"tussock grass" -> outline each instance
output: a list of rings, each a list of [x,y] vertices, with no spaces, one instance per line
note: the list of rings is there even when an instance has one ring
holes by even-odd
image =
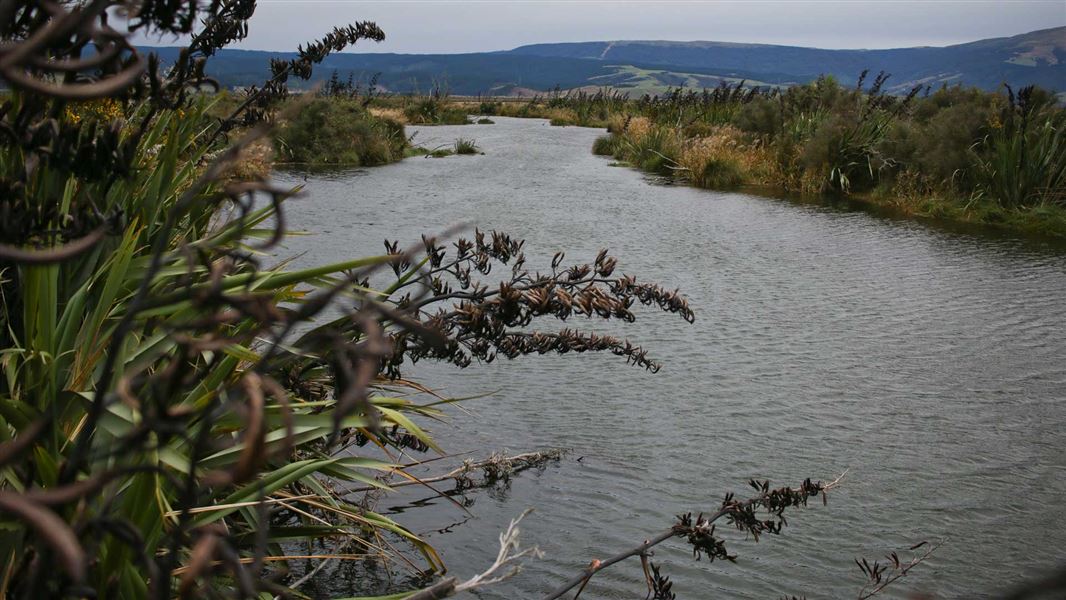
[[[744,185],[770,186],[781,183],[782,175],[771,148],[757,138],[750,138],[734,126],[728,125],[712,128],[704,137],[685,139],[678,162],[686,169],[686,175],[694,185],[711,188]]]
[[[368,112],[372,115],[376,117],[389,120],[406,125],[410,123],[405,112],[401,108],[393,107],[388,107],[372,106],[368,108]]]
[[[597,137],[594,143],[592,150],[595,155],[612,156],[615,154],[617,145],[615,136],[609,135]]]
[[[454,153],[458,155],[472,155],[481,153],[481,149],[476,144],[475,140],[466,139],[461,137],[456,139],[453,146]]]
[[[427,158],[441,158],[456,155],[471,155],[483,153],[474,140],[470,140],[460,137],[455,140],[452,145],[440,146],[433,149],[420,146],[408,148],[405,155],[409,157],[416,156],[423,156]]]
[[[447,93],[437,88],[428,96],[410,99],[409,103],[404,105],[403,111],[408,123],[428,125],[459,125],[470,124],[467,107],[450,101]]]

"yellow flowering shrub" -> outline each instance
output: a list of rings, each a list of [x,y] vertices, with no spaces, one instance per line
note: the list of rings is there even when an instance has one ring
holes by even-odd
[[[65,119],[69,122],[76,124],[86,120],[110,121],[124,116],[123,106],[121,102],[110,98],[68,104],[65,109]]]

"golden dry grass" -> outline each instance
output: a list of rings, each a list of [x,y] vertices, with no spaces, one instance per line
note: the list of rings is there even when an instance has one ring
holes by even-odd
[[[645,117],[638,116],[629,120],[628,125],[625,124],[624,119],[619,128],[619,132],[624,128],[625,134],[635,141],[640,141],[649,135],[655,126],[651,120]]]
[[[747,145],[739,131],[731,127],[719,127],[700,137],[684,138],[675,132],[677,152],[676,159],[680,174],[698,187],[726,187],[750,182],[750,176],[759,157],[751,152],[752,146]]]
[[[373,116],[394,121],[404,125],[410,124],[402,108],[386,107],[369,107],[368,112]]]

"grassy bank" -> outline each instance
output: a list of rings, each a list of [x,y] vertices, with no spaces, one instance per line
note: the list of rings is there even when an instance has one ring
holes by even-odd
[[[1049,94],[1032,88],[995,94],[960,88],[945,88],[925,95],[921,89],[904,98],[881,94],[882,77],[874,81],[870,89],[845,88],[826,78],[780,93],[728,88],[702,93],[678,91],[672,95],[626,102],[608,118],[609,134],[595,141],[593,153],[610,156],[646,171],[676,177],[698,187],[721,189],[753,184],[795,193],[843,196],[913,215],[984,224],[1047,235],[1066,236],[1066,115]]]
[[[1005,90],[995,93],[957,87],[914,90],[906,97],[887,95],[882,89],[888,76],[881,75],[866,84],[845,88],[829,77],[785,90],[728,86],[699,91],[678,89],[663,95],[632,99],[612,90],[553,92],[523,100],[457,100],[440,93],[424,97],[377,97],[370,104],[372,114],[408,122],[446,122],[442,115],[458,115],[451,122],[469,122],[466,115],[548,119],[553,126],[605,127],[609,133],[595,142],[593,151],[649,172],[674,177],[699,187],[718,189],[752,186],[794,194],[840,197],[890,209],[900,214],[995,226],[999,228],[1066,237],[1066,112],[1055,104],[1055,96],[1039,89]]]
[[[604,127],[610,133],[596,140],[592,151],[648,172],[673,177],[698,187],[724,190],[747,186],[796,194],[842,197],[905,215],[985,225],[1043,235],[1066,237],[1066,137],[1063,133],[1064,113],[1049,95],[1037,90],[995,94],[952,87],[904,98],[881,95],[878,84],[868,90],[841,87],[829,78],[782,93],[729,88],[699,93],[677,91],[665,97],[646,97],[632,101],[612,92],[557,94],[520,101],[459,102],[446,97],[316,97],[278,129],[273,155],[266,145],[251,148],[236,168],[241,178],[267,172],[274,162],[315,166],[367,166],[385,164],[410,156],[442,156],[481,152],[457,145],[430,149],[410,145],[403,124],[438,119],[438,123],[492,123],[490,116],[549,119],[553,125]],[[484,115],[474,121],[466,115]]]

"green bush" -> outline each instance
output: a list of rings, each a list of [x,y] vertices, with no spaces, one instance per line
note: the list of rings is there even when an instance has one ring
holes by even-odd
[[[280,126],[276,135],[279,161],[312,165],[333,165],[366,166],[386,164],[403,158],[407,142],[403,126],[391,120],[376,117],[367,112],[358,101],[341,98],[316,98],[301,108],[295,115]]]
[[[987,93],[979,96],[954,95],[959,101],[953,104],[944,104],[931,113],[929,107],[943,104],[946,95],[941,95],[916,103],[915,118],[894,122],[880,146],[881,151],[896,162],[898,169],[908,169],[922,174],[948,188],[966,190],[972,189],[974,181],[974,157],[971,148],[987,135],[989,118],[991,114]]]
[[[782,103],[775,99],[759,97],[741,107],[733,123],[743,131],[765,136],[774,136],[781,132],[784,122],[784,116],[782,112]]]
[[[593,154],[605,156],[611,156],[615,154],[617,147],[617,139],[614,135],[610,134],[608,135],[600,136],[594,142],[592,150]]]
[[[706,162],[701,172],[691,174],[692,183],[698,187],[717,189],[740,186],[745,180],[740,165],[734,160],[727,158],[715,158]]]

